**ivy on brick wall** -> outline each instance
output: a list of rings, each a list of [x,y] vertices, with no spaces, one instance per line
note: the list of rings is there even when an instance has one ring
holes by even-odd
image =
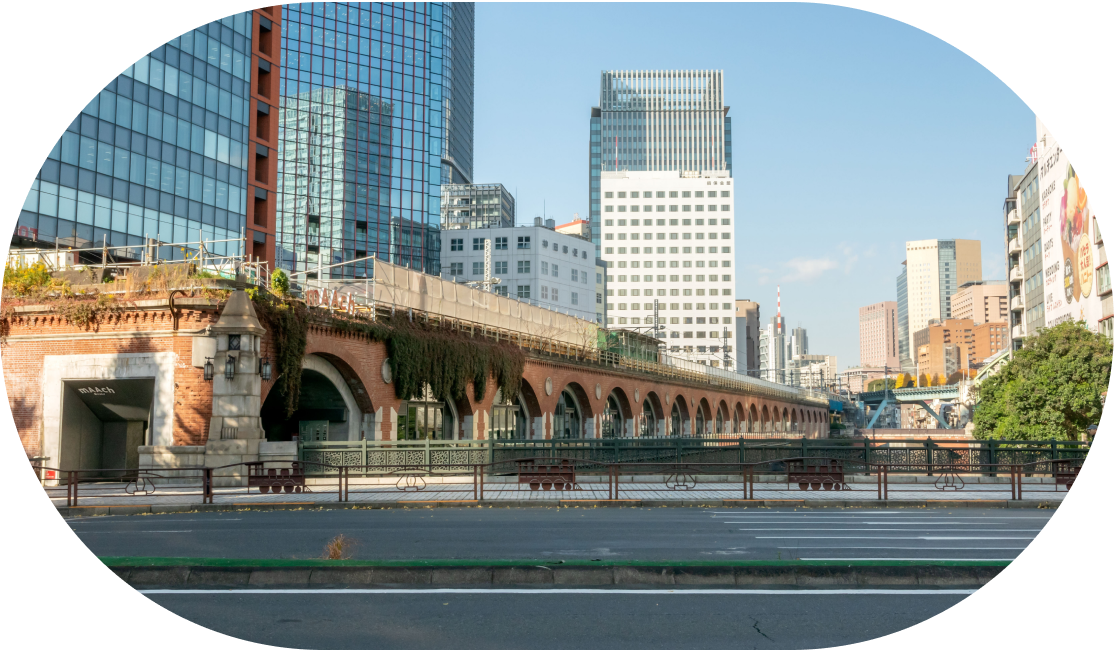
[[[369,342],[383,342],[386,346],[396,396],[400,399],[412,399],[421,396],[424,384],[429,384],[434,395],[441,399],[461,400],[466,398],[466,387],[471,383],[475,400],[481,401],[486,397],[487,378],[492,377],[508,403],[513,403],[520,389],[525,363],[525,354],[515,346],[470,337],[460,332],[437,329],[425,323],[416,323],[400,313],[392,319],[373,322],[357,317],[331,317],[319,311],[312,311],[300,302],[281,300],[263,291],[252,296],[261,321],[271,334],[275,357],[276,388],[283,394],[287,418],[297,410],[301,379],[301,366],[306,348],[306,334],[312,321],[343,332],[365,336]]]

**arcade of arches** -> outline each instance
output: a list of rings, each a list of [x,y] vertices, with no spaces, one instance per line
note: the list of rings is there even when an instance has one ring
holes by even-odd
[[[526,439],[615,438],[645,436],[782,433],[788,436],[827,437],[829,420],[826,404],[793,402],[679,382],[666,382],[650,376],[613,372],[588,366],[528,358],[520,393],[514,400],[506,400],[490,379],[484,401],[475,400],[470,387],[464,400],[446,402],[427,391],[418,399],[400,400],[395,397],[383,345],[312,327],[308,335],[307,356],[317,359],[303,371],[303,399],[310,389],[309,401],[300,407],[319,425],[329,416],[325,440],[455,439]],[[300,425],[286,424],[280,439],[287,439]],[[271,382],[263,382],[265,420]],[[334,371],[322,371],[322,362]],[[349,411],[340,419],[340,409]]]

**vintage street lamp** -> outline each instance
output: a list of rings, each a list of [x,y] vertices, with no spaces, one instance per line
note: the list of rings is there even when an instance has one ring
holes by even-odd
[[[259,374],[262,380],[270,380],[272,375],[272,366],[269,357],[264,357],[260,359]]]
[[[213,380],[214,370],[213,357],[207,357],[204,366],[204,379],[206,382],[210,382]]]
[[[236,359],[233,355],[228,355],[226,359],[225,370],[225,378],[228,380],[232,380],[235,375],[235,367]]]

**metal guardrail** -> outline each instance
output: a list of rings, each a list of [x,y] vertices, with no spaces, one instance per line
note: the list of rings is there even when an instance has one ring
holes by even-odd
[[[404,466],[436,468],[498,462],[516,458],[537,457],[572,457],[595,462],[620,462],[695,461],[700,458],[738,462],[761,462],[780,457],[821,455],[842,460],[918,468],[931,472],[932,468],[958,464],[973,467],[1084,459],[1089,451],[1089,444],[1058,441],[907,440],[878,442],[867,439],[840,440],[797,438],[762,438],[743,435],[719,434],[693,437],[587,439],[439,441],[435,440],[403,441],[299,442],[299,459],[324,466],[357,466],[374,469],[371,473],[387,473]]]
[[[627,488],[643,493],[648,490],[686,491],[696,489],[741,501],[754,500],[757,482],[765,491],[820,490],[876,491],[877,499],[888,500],[895,491],[900,496],[965,490],[972,477],[989,480],[974,490],[982,497],[1009,489],[1011,501],[1024,499],[1024,492],[1048,493],[1071,489],[1084,461],[1080,459],[977,465],[954,463],[930,468],[824,456],[784,456],[756,461],[701,459],[682,461],[607,461],[568,456],[534,456],[433,467],[403,464],[387,472],[388,482],[358,482],[353,490],[352,478],[373,473],[378,467],[321,465],[302,461],[260,461],[235,463],[219,467],[178,468],[169,472],[189,472],[169,487],[154,479],[167,479],[156,470],[66,470],[32,465],[37,474],[54,476],[44,488],[50,499],[64,499],[66,507],[78,507],[81,498],[142,498],[147,501],[166,496],[179,502],[199,499],[202,504],[214,504],[216,496],[240,498],[257,490],[259,496],[283,499],[293,492],[322,504],[336,494],[336,502],[350,502],[352,495],[375,498],[392,489],[402,492],[426,491],[429,478],[450,479],[438,486],[437,500],[482,502],[493,491],[496,497],[534,492],[582,490],[580,476],[607,477],[607,498],[597,494],[589,498],[609,501],[622,500],[623,477],[628,477]],[[934,475],[938,476],[933,482],[890,481],[891,473]],[[235,475],[244,479],[240,486],[218,487],[217,479]],[[308,478],[313,467],[317,476],[334,477],[336,482]],[[1032,480],[1051,476],[1050,482]],[[487,489],[485,477],[493,477]],[[129,505],[126,500],[112,505]],[[998,478],[1008,475],[1008,483]]]

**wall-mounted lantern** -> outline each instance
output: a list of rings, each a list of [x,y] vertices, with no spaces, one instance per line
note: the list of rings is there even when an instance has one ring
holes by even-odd
[[[236,359],[233,355],[228,355],[226,359],[225,370],[225,378],[228,380],[232,380],[235,375],[235,369]]]
[[[203,368],[204,376],[204,380],[207,382],[212,382],[214,374],[214,370],[213,357],[207,357]]]
[[[261,379],[267,381],[271,379],[272,373],[272,366],[269,357],[264,357],[260,359],[259,372]]]

